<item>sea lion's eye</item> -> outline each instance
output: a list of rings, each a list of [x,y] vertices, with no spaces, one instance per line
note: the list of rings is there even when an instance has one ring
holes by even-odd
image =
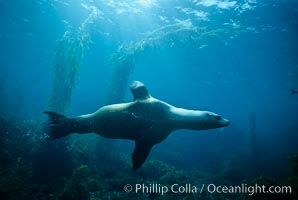
[[[221,120],[222,119],[221,116],[216,116],[216,120]]]

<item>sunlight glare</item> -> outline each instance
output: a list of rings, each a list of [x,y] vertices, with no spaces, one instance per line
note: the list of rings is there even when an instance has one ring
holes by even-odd
[[[137,2],[138,3],[142,5],[142,6],[151,7],[153,5],[153,1],[155,0],[136,0]]]

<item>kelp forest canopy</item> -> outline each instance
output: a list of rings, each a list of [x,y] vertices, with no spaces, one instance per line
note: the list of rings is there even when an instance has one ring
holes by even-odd
[[[179,21],[173,24],[163,26],[153,31],[148,32],[144,37],[136,41],[120,44],[114,53],[110,57],[110,64],[114,69],[111,77],[107,85],[107,91],[105,99],[105,104],[119,103],[124,101],[130,79],[135,67],[136,63],[151,52],[163,48],[173,48],[177,47],[183,51],[192,51],[188,48],[183,49],[183,46],[191,47],[195,49],[203,45],[208,41],[213,42],[224,42],[235,38],[241,34],[249,31],[245,27],[235,24],[226,24],[221,27],[212,29],[205,27],[200,27],[193,24],[188,20],[184,21]],[[91,32],[93,23],[100,16],[98,10],[94,6],[90,14],[76,31],[67,30],[57,42],[53,56],[54,56],[53,75],[52,90],[49,102],[49,109],[58,112],[67,112],[71,107],[71,101],[72,93],[76,86],[77,78],[79,77],[80,65],[83,55],[84,50],[90,48],[94,45],[101,45],[92,43],[92,37],[97,37],[96,33]]]

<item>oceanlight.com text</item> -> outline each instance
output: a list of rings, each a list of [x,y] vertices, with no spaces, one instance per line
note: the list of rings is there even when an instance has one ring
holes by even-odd
[[[147,194],[157,194],[164,195],[168,193],[179,194],[191,194],[207,192],[211,194],[215,193],[222,194],[246,194],[250,196],[256,194],[291,194],[292,190],[291,186],[269,186],[254,184],[256,185],[251,185],[243,184],[236,186],[229,186],[210,184],[195,185],[191,184],[178,184],[176,183],[171,185],[153,184],[134,184],[136,185],[126,184],[124,187],[124,191],[128,193],[131,192]]]
[[[257,184],[248,186],[247,184],[242,184],[239,186],[218,186],[214,184],[211,184],[207,185],[207,191],[210,193],[217,193],[221,194],[221,193],[225,194],[229,193],[230,194],[234,194],[232,193],[238,194],[242,193],[250,195],[250,196],[256,194],[290,194],[292,193],[292,189],[291,186],[271,186],[259,185]]]

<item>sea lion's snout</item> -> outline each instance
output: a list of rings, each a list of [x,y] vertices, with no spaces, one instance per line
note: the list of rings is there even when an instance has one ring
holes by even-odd
[[[223,118],[223,127],[228,126],[230,123],[230,121],[226,119]]]
[[[220,127],[224,127],[229,125],[230,123],[231,122],[227,119],[226,119],[215,113],[207,111],[204,112],[206,112],[207,120],[210,120],[210,122],[214,122],[212,123],[216,125],[214,126]]]
[[[230,121],[229,120],[224,118],[219,115],[213,113],[211,114],[214,114],[215,118],[219,124],[220,127],[224,127],[229,125],[230,123]]]

